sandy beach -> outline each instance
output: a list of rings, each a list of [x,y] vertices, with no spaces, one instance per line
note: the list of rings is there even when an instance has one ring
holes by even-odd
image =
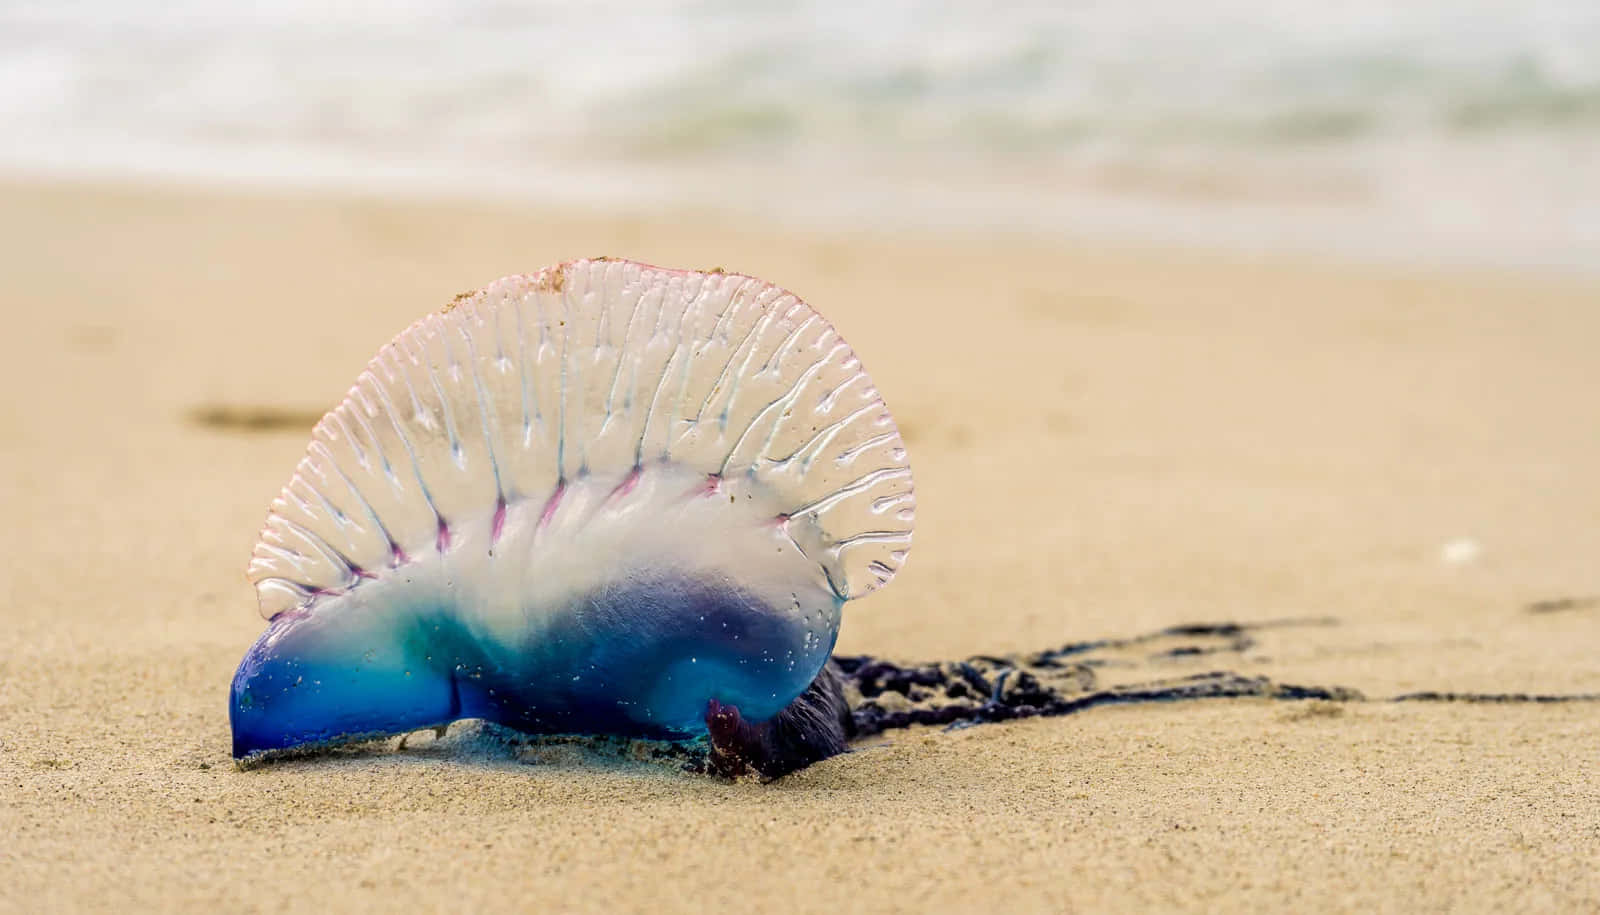
[[[6,524],[0,527],[0,911],[417,909],[770,912],[1240,910],[1355,911],[1592,911],[1600,906],[1600,701],[1389,701],[1419,692],[1556,698],[1600,694],[1600,281],[1583,277],[1384,267],[989,238],[795,234],[681,211],[628,220],[538,207],[16,182],[0,185],[0,293],[6,318],[0,444]],[[242,572],[266,507],[301,455],[310,429],[381,343],[428,310],[502,275],[599,254],[753,274],[791,288],[833,320],[864,361],[904,429],[918,485],[917,545],[894,586],[848,607],[839,649],[912,661],[1034,649],[1196,623],[1301,621],[1253,631],[1249,647],[1202,652],[1117,651],[1100,671],[1107,684],[1168,680],[1216,670],[1360,692],[1365,701],[1208,700],[1122,707],[952,731],[914,728],[770,784],[720,781],[572,745],[504,749],[471,729],[239,771],[230,760],[226,684],[263,625]]]

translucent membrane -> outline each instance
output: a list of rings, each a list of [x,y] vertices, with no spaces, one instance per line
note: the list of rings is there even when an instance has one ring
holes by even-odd
[[[306,455],[272,507],[248,570],[266,618],[345,592],[363,580],[449,549],[452,529],[485,522],[496,530],[509,505],[556,505],[568,485],[593,478],[631,479],[659,465],[704,476],[708,488],[750,492],[805,557],[819,567],[840,600],[856,598],[886,583],[904,562],[911,540],[915,500],[907,455],[890,413],[851,349],[825,320],[791,293],[748,276],[663,269],[621,260],[582,260],[494,282],[416,323],[379,351],[345,397],[316,427]],[[628,524],[668,526],[672,518],[638,514]]]

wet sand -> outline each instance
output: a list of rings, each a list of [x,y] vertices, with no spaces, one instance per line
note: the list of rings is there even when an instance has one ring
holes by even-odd
[[[1063,244],[782,234],[688,214],[622,219],[515,206],[14,183],[0,185],[0,289],[5,316],[0,594],[0,909],[460,907],[589,911],[854,911],[1203,909],[1581,911],[1600,907],[1600,702],[1387,702],[1405,693],[1600,695],[1600,281],[1465,271],[1409,270]],[[1246,646],[1189,654],[1142,642],[1103,654],[1105,684],[1168,681],[1212,671],[1360,692],[1366,701],[1213,700],[1119,707],[952,731],[910,729],[772,784],[722,782],[575,745],[506,746],[471,729],[239,772],[229,760],[225,691],[235,663],[263,627],[242,570],[267,504],[299,458],[311,425],[382,342],[429,309],[503,274],[598,253],[751,273],[790,287],[830,317],[862,357],[905,430],[918,483],[918,538],[906,571],[886,591],[848,607],[839,649],[913,661],[1032,650],[1195,623],[1314,619],[1324,624],[1261,629]]]

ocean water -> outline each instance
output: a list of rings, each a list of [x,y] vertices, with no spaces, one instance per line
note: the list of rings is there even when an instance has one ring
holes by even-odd
[[[1595,0],[1146,0],[1038,3],[676,0],[514,3],[490,0],[137,4],[123,0],[0,1],[0,167],[12,172],[107,175],[535,199],[567,205],[659,213],[710,213],[824,229],[1013,232],[1397,259],[1594,270],[1600,263],[1600,3]]]

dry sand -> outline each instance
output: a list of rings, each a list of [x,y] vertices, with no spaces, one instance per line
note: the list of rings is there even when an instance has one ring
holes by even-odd
[[[0,187],[0,288],[6,320],[0,428],[5,524],[0,527],[0,909],[400,907],[602,911],[1073,911],[1196,909],[1593,911],[1600,906],[1600,704],[1389,703],[1375,700],[1415,690],[1600,694],[1600,605],[1581,601],[1534,613],[1533,602],[1600,596],[1600,285],[1572,279],[1364,268],[1061,245],[799,236],[689,217],[628,221],[507,207],[16,184]],[[919,659],[1027,649],[1196,621],[1331,617],[1336,625],[1264,631],[1251,651],[1161,660],[1137,655],[1107,675],[1135,681],[1220,669],[1361,690],[1374,701],[1340,704],[1229,700],[1120,708],[950,732],[915,730],[772,784],[718,782],[571,748],[500,754],[465,736],[237,771],[229,760],[225,690],[235,664],[262,627],[241,570],[266,506],[299,457],[311,421],[338,398],[376,346],[423,312],[499,275],[600,253],[757,274],[793,288],[833,318],[863,357],[905,428],[920,491],[916,550],[893,587],[848,609],[840,649]]]

